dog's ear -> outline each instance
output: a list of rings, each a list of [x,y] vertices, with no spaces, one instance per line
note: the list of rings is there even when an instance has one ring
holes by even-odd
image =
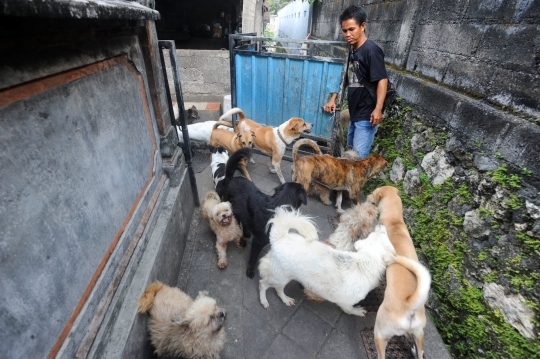
[[[208,296],[209,292],[208,294],[208,291],[199,291],[198,295],[196,299],[202,298],[203,297]]]
[[[302,190],[300,192],[299,197],[304,205],[307,205],[307,195],[306,191],[302,188]]]

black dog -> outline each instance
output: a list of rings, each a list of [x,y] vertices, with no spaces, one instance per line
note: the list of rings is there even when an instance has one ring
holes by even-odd
[[[307,205],[307,194],[302,185],[291,182],[287,182],[274,189],[275,193],[271,196],[266,195],[261,191],[249,180],[243,177],[233,177],[239,161],[243,158],[249,159],[251,149],[247,148],[242,148],[231,155],[227,163],[225,177],[217,191],[222,201],[229,201],[232,206],[233,212],[242,225],[245,238],[253,233],[252,245],[246,273],[249,278],[253,278],[257,260],[262,250],[269,242],[268,232],[265,230],[268,221],[273,215],[273,210],[277,207],[283,205],[289,205],[296,209],[303,204]]]

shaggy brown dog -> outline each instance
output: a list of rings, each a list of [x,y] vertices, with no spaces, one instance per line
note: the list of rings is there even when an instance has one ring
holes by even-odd
[[[138,313],[150,312],[150,317],[148,323],[148,328],[152,344],[155,348],[155,353],[159,356],[167,354],[193,359],[218,359],[225,342],[225,334],[223,326],[226,314],[225,310],[218,307],[214,299],[207,296],[208,292],[200,292],[195,301],[178,288],[170,287],[156,280],[148,286],[138,302]]]
[[[204,219],[209,223],[212,230],[216,235],[217,240],[216,247],[218,254],[218,268],[225,268],[228,264],[226,251],[227,243],[233,241],[238,248],[244,248],[246,244],[245,239],[243,239],[243,232],[238,222],[233,214],[230,202],[222,202],[216,192],[212,191],[207,193],[205,200],[202,206],[202,214]]]
[[[326,242],[339,250],[354,251],[354,243],[360,239],[365,239],[374,229],[374,227],[377,223],[378,209],[379,208],[372,203],[367,201],[361,204],[358,204],[348,209],[340,216],[338,225],[335,231],[330,236]]]
[[[386,278],[387,282],[383,302],[378,309],[374,331],[375,340],[379,359],[384,359],[386,345],[389,339],[396,335],[408,334],[414,337],[415,349],[413,353],[417,359],[423,358],[423,329],[426,324],[426,320],[424,304],[427,301],[431,280],[428,270],[418,262],[418,258],[413,243],[403,219],[402,204],[398,189],[390,186],[383,186],[375,190],[366,200],[378,205],[380,213],[379,221],[386,226],[388,235],[398,255],[406,257],[417,263],[416,268],[406,268],[401,264],[395,263],[389,266],[386,271]]]
[[[246,118],[244,112],[238,108],[233,108],[220,117],[221,120],[233,114],[239,114],[239,121],[236,128],[237,133],[253,131],[255,134],[254,142],[256,147],[266,153],[271,155],[270,161],[268,165],[270,172],[277,174],[282,184],[286,182],[281,170],[281,161],[287,146],[304,133],[310,133],[313,126],[311,123],[306,122],[301,118],[291,118],[278,127],[263,126],[252,120]],[[252,156],[250,162],[255,163]]]
[[[336,158],[329,155],[323,155],[319,147],[314,141],[307,139],[301,139],[294,144],[293,151],[293,180],[303,186],[309,194],[312,194],[314,189],[320,194],[321,201],[327,205],[331,205],[330,196],[330,190],[347,190],[351,199],[357,201],[364,184],[371,178],[378,174],[383,168],[387,166],[387,161],[379,154],[372,155],[363,160],[353,160],[341,158]],[[298,150],[303,145],[307,145],[313,148],[317,153],[316,155],[298,157]]]
[[[247,147],[248,148],[253,148],[255,137],[255,132],[250,131],[235,133],[228,130],[216,128],[221,125],[230,127],[232,125],[225,121],[220,120],[215,123],[212,130],[209,144],[213,147],[222,146],[231,154],[241,148]],[[247,160],[242,160],[239,164],[239,168],[247,179],[251,180],[250,176],[247,170]]]

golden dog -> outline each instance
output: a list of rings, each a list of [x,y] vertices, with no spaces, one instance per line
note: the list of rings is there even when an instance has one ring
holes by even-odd
[[[379,222],[385,225],[390,240],[395,249],[397,254],[408,258],[419,264],[415,268],[411,267],[406,267],[401,264],[395,263],[387,267],[386,276],[387,283],[384,295],[384,299],[377,312],[374,334],[379,359],[384,359],[386,346],[389,339],[396,335],[408,334],[414,336],[415,349],[413,353],[417,359],[423,358],[423,329],[426,325],[425,302],[427,301],[431,280],[428,270],[418,262],[418,258],[413,243],[403,219],[402,204],[398,189],[390,186],[384,186],[376,189],[366,200],[378,205],[380,214]]]
[[[353,160],[342,158],[338,158],[328,155],[323,155],[319,147],[314,141],[307,139],[301,139],[294,144],[293,151],[293,181],[300,183],[309,194],[312,194],[314,188],[319,194],[322,202],[327,205],[331,205],[330,196],[330,190],[347,190],[351,199],[357,201],[364,184],[371,178],[378,174],[383,168],[387,166],[387,161],[379,154],[372,155],[362,160]],[[303,145],[307,145],[313,148],[318,154],[315,155],[298,156],[298,150]]]
[[[269,163],[270,172],[277,174],[282,184],[285,183],[280,164],[287,146],[304,133],[310,133],[313,126],[311,123],[306,122],[301,118],[291,118],[277,127],[263,126],[252,120],[246,118],[244,112],[238,108],[233,108],[220,117],[220,121],[225,118],[234,114],[238,114],[240,118],[236,128],[237,133],[253,131],[255,135],[254,143],[257,148],[271,156]],[[250,162],[255,163],[253,157]],[[229,123],[224,121],[223,126]]]
[[[248,131],[235,133],[228,130],[217,128],[218,126],[223,125],[229,127],[233,126],[229,123],[221,120],[215,123],[212,130],[209,144],[214,147],[221,146],[225,148],[230,153],[232,153],[243,147],[253,148],[255,136],[254,131]],[[247,160],[241,160],[239,164],[239,168],[247,179],[251,180],[250,176],[247,170]]]

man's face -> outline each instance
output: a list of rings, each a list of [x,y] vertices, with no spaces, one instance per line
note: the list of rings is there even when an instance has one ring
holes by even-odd
[[[364,32],[366,24],[365,22],[359,25],[354,18],[352,19],[344,20],[341,25],[342,25],[342,32],[344,37],[348,44],[355,46],[362,39],[365,34]]]

